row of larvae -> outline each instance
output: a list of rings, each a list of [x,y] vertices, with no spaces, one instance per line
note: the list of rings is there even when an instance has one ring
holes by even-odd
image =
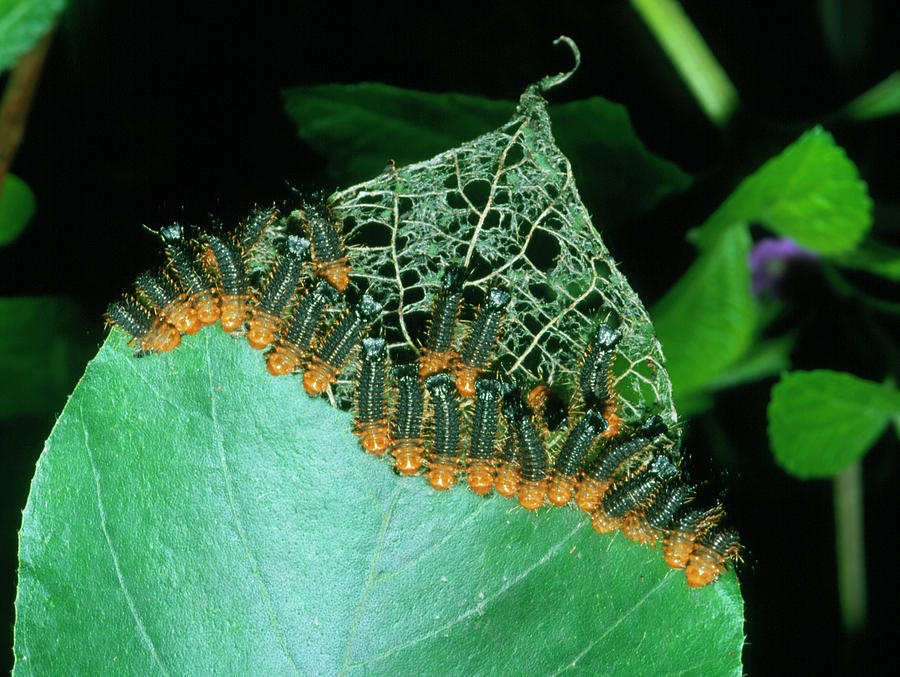
[[[262,348],[271,338],[270,326],[277,326],[271,315],[281,299],[285,304],[293,292],[282,294],[271,284],[254,296],[245,271],[252,252],[267,231],[277,233],[285,228],[285,220],[279,220],[275,209],[256,208],[234,234],[225,236],[204,233],[193,241],[186,237],[183,226],[176,223],[161,228],[158,234],[163,244],[167,264],[161,271],[141,273],[136,282],[136,296],[127,295],[107,308],[107,320],[132,336],[136,356],[167,351],[177,347],[183,334],[194,335],[203,327],[219,321],[226,332],[231,333],[241,330],[250,319],[248,339]],[[311,251],[313,271],[337,291],[344,291],[349,281],[349,267],[345,250],[336,226],[320,208],[308,207],[292,213],[289,220],[299,221],[311,240],[295,236],[284,237],[284,253],[277,258],[274,269],[291,267],[298,259],[305,261]]]

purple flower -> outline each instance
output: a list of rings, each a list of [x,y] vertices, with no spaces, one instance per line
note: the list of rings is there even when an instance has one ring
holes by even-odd
[[[752,275],[752,290],[755,296],[766,294],[774,298],[781,298],[780,284],[790,268],[797,264],[806,264],[820,260],[819,254],[804,248],[790,238],[764,238],[755,244],[748,257],[748,262]]]

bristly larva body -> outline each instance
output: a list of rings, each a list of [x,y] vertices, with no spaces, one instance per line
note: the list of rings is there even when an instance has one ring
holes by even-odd
[[[137,358],[147,354],[168,351],[178,346],[180,342],[180,336],[177,330],[166,322],[154,317],[132,297],[126,296],[121,301],[109,304],[106,314],[108,322],[120,328],[132,337],[129,345],[137,341],[138,346],[133,353]]]
[[[449,369],[457,356],[453,349],[453,341],[463,295],[462,290],[465,274],[461,267],[453,265],[445,270],[440,287],[435,297],[432,314],[427,336],[419,362],[420,377],[424,379],[432,375]]]
[[[241,328],[250,311],[250,295],[248,291],[243,258],[239,246],[230,240],[209,234],[204,238],[214,260],[219,279],[220,322],[224,331],[231,333]]]
[[[311,358],[303,377],[304,388],[309,395],[316,395],[321,393],[336,380],[351,352],[360,342],[363,330],[381,313],[382,307],[370,296],[366,294],[354,308],[348,311],[322,342]]]
[[[412,475],[418,472],[423,462],[424,446],[423,433],[424,391],[415,365],[402,364],[393,367],[392,372],[397,389],[397,402],[390,450],[395,459],[395,466],[402,475]]]
[[[248,342],[254,349],[263,349],[272,343],[280,327],[282,312],[294,294],[300,278],[303,263],[307,256],[310,246],[308,240],[295,236],[287,236],[285,251],[274,267],[259,294],[251,313],[247,335]]]
[[[577,472],[584,458],[593,447],[597,439],[608,427],[607,422],[597,410],[589,409],[567,437],[555,462],[554,471],[548,490],[548,500],[553,504],[559,506],[565,505],[571,500],[576,481]]]
[[[170,266],[192,306],[196,309],[198,319],[202,325],[212,325],[219,319],[220,311],[213,284],[204,270],[195,264],[181,224],[173,223],[160,229],[159,234],[164,243],[164,249]]]
[[[301,299],[294,309],[285,331],[280,332],[273,349],[267,355],[267,370],[273,375],[285,375],[295,371],[312,346],[314,338],[321,324],[326,309],[338,302],[339,293],[327,283],[323,281]]]
[[[357,391],[357,416],[354,431],[360,438],[360,443],[367,452],[377,455],[386,452],[390,442],[389,424],[384,405],[385,373],[387,357],[386,342],[381,338],[364,338],[362,342],[362,354]]]
[[[155,307],[158,317],[172,326],[181,334],[195,335],[202,327],[196,310],[183,294],[178,291],[174,282],[165,274],[154,274],[150,272],[144,272],[138,276],[135,285],[139,293]]]
[[[495,445],[501,397],[501,383],[495,378],[479,378],[475,384],[475,405],[471,423],[471,438],[467,461],[467,482],[474,493],[481,495],[487,494],[494,483]]]
[[[428,460],[429,470],[426,476],[433,489],[446,490],[455,483],[460,453],[460,417],[456,391],[449,376],[445,372],[426,378],[424,384],[430,396],[433,412],[433,442],[430,456]]]
[[[490,288],[488,292],[487,298],[472,326],[455,369],[457,388],[461,396],[470,397],[475,396],[474,382],[486,366],[497,340],[504,312],[511,299],[510,293],[501,288]]]
[[[344,292],[348,285],[350,268],[343,240],[334,219],[325,207],[310,204],[298,213],[308,232],[312,247],[312,257],[315,274],[330,284],[339,292]]]

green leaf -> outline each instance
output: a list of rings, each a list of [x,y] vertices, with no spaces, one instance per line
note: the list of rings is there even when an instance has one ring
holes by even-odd
[[[842,111],[843,115],[856,120],[869,120],[892,115],[900,113],[900,71],[896,71],[885,79],[849,103]]]
[[[0,246],[6,245],[15,240],[24,229],[35,212],[35,199],[33,193],[26,183],[14,175],[8,174],[4,179],[0,195]]]
[[[777,234],[789,237],[808,248],[823,254],[835,254],[852,250],[869,230],[872,222],[872,204],[865,182],[860,179],[856,167],[826,131],[817,126],[744,180],[702,227],[692,233],[692,237],[701,248],[713,246],[719,234],[736,223],[758,222]]]
[[[865,271],[895,281],[900,281],[900,249],[886,245],[866,238],[855,250],[835,257],[834,261],[837,265]]]
[[[424,159],[499,125],[507,119],[513,104],[508,101],[496,101],[460,94],[434,94],[407,90],[378,83],[362,83],[353,85],[332,84],[293,88],[283,91],[285,110],[297,126],[297,135],[326,159],[326,172],[335,183],[356,182],[380,173],[391,161],[403,165]]]
[[[750,273],[747,263],[751,242],[747,227],[737,225],[721,233],[715,244],[703,251],[689,269],[653,310],[651,314],[666,355],[666,364],[673,386],[676,402],[706,388],[744,355],[751,345],[756,325],[757,309],[750,290]]]
[[[169,354],[135,361],[117,331],[94,358],[58,421],[41,458],[23,519],[15,636],[16,674],[548,674],[574,666],[587,673],[741,675],[742,603],[734,574],[702,589],[688,590],[682,572],[668,569],[659,551],[639,547],[621,536],[598,536],[578,510],[547,509],[532,514],[499,497],[483,499],[459,488],[438,494],[420,477],[397,478],[386,463],[361,451],[351,433],[351,417],[303,394],[299,378],[268,376],[258,352],[210,327]]]
[[[570,159],[582,191],[590,196],[592,211],[601,227],[621,223],[631,216],[651,209],[666,195],[686,190],[692,183],[691,177],[672,163],[653,155],[636,135],[625,107],[598,97],[551,106],[555,136],[561,148]]]
[[[861,458],[881,435],[891,420],[900,416],[900,394],[894,389],[844,373],[826,370],[788,372],[773,388],[768,410],[768,429],[771,448],[778,463],[787,471],[800,478],[831,477]]]
[[[327,175],[336,183],[354,182],[381,172],[391,159],[399,166],[427,158],[506,121],[513,103],[459,94],[437,94],[407,90],[373,82],[352,85],[322,85],[284,90],[285,111],[297,126],[297,135],[325,158]],[[673,164],[652,155],[635,134],[626,110],[620,105],[595,97],[551,107],[556,137],[590,195],[602,223],[620,223],[630,215],[651,209],[665,195],[687,189],[692,179]]]
[[[65,394],[72,385],[87,356],[83,354],[83,326],[76,307],[65,299],[47,297],[43,298],[0,298],[0,421],[29,413],[41,413],[57,411],[64,401]]]
[[[12,67],[20,57],[26,52],[46,33],[51,29],[57,15],[66,4],[66,0],[0,0],[0,73]]]

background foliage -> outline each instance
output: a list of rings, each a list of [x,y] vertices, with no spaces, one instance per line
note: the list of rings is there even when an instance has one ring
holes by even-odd
[[[726,307],[742,341],[712,379],[692,385],[681,406],[697,413],[685,439],[696,471],[729,488],[728,503],[752,555],[741,582],[748,603],[746,668],[752,673],[774,664],[811,670],[876,663],[896,631],[887,601],[897,597],[891,561],[871,555],[868,575],[880,588],[872,597],[867,634],[841,642],[834,582],[830,485],[793,479],[767,454],[766,409],[776,374],[789,366],[801,372],[826,368],[866,380],[861,389],[874,398],[897,371],[896,335],[891,327],[897,267],[896,149],[900,137],[890,76],[900,62],[891,27],[898,24],[895,3],[822,1],[802,7],[683,4],[741,97],[735,117],[723,129],[709,123],[633,9],[623,2],[588,9],[499,4],[480,8],[477,23],[455,8],[404,17],[383,12],[349,17],[323,9],[297,11],[287,5],[239,16],[158,4],[150,11],[95,1],[78,2],[68,9],[50,55],[15,171],[36,195],[36,218],[17,240],[1,250],[4,295],[65,294],[78,303],[78,318],[63,324],[73,353],[100,340],[99,317],[106,302],[156,259],[139,223],[156,225],[177,218],[203,223],[209,210],[232,223],[255,201],[280,199],[283,179],[305,188],[319,186],[331,153],[299,143],[276,92],[287,85],[379,81],[408,89],[512,98],[538,73],[565,69],[567,59],[549,46],[556,34],[571,33],[583,50],[585,67],[554,101],[582,101],[599,94],[624,104],[640,137],[654,153],[675,162],[694,178],[690,189],[660,200],[642,198],[636,209],[608,213],[585,179],[580,186],[591,212],[604,215],[603,238],[644,301],[658,300],[700,275],[724,275],[738,291],[740,268],[720,262],[696,268],[715,247],[735,254],[763,236],[766,220],[751,215],[746,230],[727,229],[708,247],[697,250],[684,237],[707,220],[744,179],[820,122],[858,168],[874,204],[872,228],[857,248],[791,267],[781,279],[780,296]],[[5,423],[4,442],[10,461],[5,515],[8,571],[14,570],[14,533],[37,451],[69,387],[46,394],[44,414],[21,415]],[[897,454],[885,438],[864,458],[867,530],[884,534],[896,509]],[[788,382],[777,387],[772,404],[774,450],[778,450],[778,409],[796,422],[788,395],[803,392]],[[876,429],[896,417],[891,394],[873,407]],[[178,47],[160,52],[158,37],[163,33]],[[73,384],[78,368],[50,380]],[[6,379],[17,394],[31,379]],[[591,139],[591,126],[571,138]],[[559,132],[562,149],[578,162]]]

